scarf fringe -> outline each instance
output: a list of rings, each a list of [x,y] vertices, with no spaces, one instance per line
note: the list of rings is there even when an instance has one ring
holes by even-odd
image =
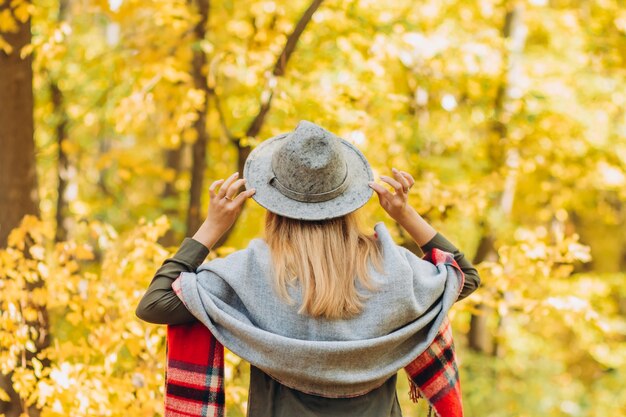
[[[420,398],[424,398],[424,397],[419,388],[417,384],[408,376],[409,386],[409,396],[412,402],[417,404]],[[428,401],[428,417],[438,416],[432,405]]]
[[[418,403],[419,398],[424,398],[417,384],[409,377],[408,376],[409,386],[409,394],[410,398],[413,403]]]

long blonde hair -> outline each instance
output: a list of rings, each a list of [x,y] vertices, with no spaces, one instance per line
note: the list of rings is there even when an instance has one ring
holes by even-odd
[[[382,257],[380,248],[375,237],[367,235],[362,232],[355,212],[336,218],[320,221],[304,221],[287,218],[268,211],[265,224],[265,239],[270,249],[274,271],[275,285],[278,294],[289,303],[294,303],[288,292],[288,286],[299,282],[302,293],[302,303],[298,313],[331,319],[348,318],[361,312],[365,296],[358,291],[357,282],[364,288],[371,291],[376,289],[368,270],[369,263],[382,272]]]

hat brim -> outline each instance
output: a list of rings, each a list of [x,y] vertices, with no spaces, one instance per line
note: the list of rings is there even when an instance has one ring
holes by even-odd
[[[367,183],[374,180],[373,172],[364,155],[354,146],[346,140],[338,138],[341,142],[341,148],[347,162],[350,184],[344,193],[330,200],[322,202],[301,202],[290,198],[284,195],[268,182],[273,176],[271,167],[272,157],[275,150],[289,137],[289,133],[285,133],[266,140],[257,146],[250,154],[245,162],[243,175],[246,180],[246,189],[255,188],[256,192],[252,197],[258,204],[270,211],[285,217],[303,220],[323,220],[341,216],[356,210],[364,205],[371,198],[373,191]]]

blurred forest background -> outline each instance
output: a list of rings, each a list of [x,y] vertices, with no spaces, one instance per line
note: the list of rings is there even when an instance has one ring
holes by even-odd
[[[379,175],[394,167],[409,171],[418,180],[410,198],[417,210],[479,266],[484,286],[456,307],[453,316],[466,415],[471,417],[582,416],[626,416],[626,9],[623,0],[424,0],[420,1],[326,0],[32,0],[0,0],[0,411],[5,416],[147,416],[162,414],[166,327],[143,323],[133,313],[156,268],[201,221],[208,202],[207,184],[239,169],[252,148],[264,139],[293,129],[301,118],[316,122],[361,147]],[[263,230],[263,210],[250,200],[234,228],[211,256],[220,256],[243,247]],[[247,392],[247,365],[228,355],[228,415],[245,416]],[[412,247],[407,235],[382,212],[374,198],[362,210],[367,226],[384,219],[400,243]],[[425,409],[409,404],[405,382],[399,389],[405,415],[414,416]]]

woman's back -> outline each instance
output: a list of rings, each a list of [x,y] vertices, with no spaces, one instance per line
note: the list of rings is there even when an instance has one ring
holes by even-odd
[[[276,293],[272,280],[270,263],[265,243],[259,239],[253,240],[247,248],[204,264],[194,273],[182,273],[174,284],[187,309],[198,319],[209,328],[218,340],[232,351],[285,385],[302,391],[330,397],[361,395],[379,386],[399,369],[407,365],[433,341],[446,318],[446,314],[458,297],[463,281],[456,269],[447,264],[433,265],[394,243],[383,223],[378,223],[375,228],[382,249],[384,273],[371,272],[379,287],[370,294],[361,313],[349,319],[324,319],[298,313],[298,304],[289,305]]]
[[[251,366],[250,373],[248,417],[294,417],[317,417],[321,416],[344,417],[401,417],[402,413],[396,392],[397,373],[393,375],[379,387],[361,396],[345,398],[328,398],[309,394],[284,386],[256,367]]]
[[[383,274],[371,268],[370,272],[376,287],[373,291],[360,287],[358,291],[365,296],[361,313],[345,319],[330,319],[299,313],[303,293],[297,282],[288,287],[291,303],[287,302],[276,292],[269,248],[263,239],[253,239],[245,249],[233,253],[224,258],[217,258],[199,267],[198,274],[206,271],[205,288],[215,299],[222,301],[221,307],[238,317],[242,317],[241,311],[254,320],[254,326],[271,333],[295,339],[318,341],[354,341],[381,337],[423,316],[442,294],[446,276],[445,271],[440,273],[434,265],[419,258],[394,243],[384,223],[380,222],[375,227],[382,251]]]

